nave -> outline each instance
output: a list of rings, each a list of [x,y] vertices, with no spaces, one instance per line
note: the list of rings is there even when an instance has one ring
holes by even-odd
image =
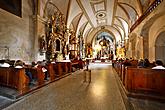
[[[127,98],[123,92],[122,87],[120,87],[119,77],[117,75],[110,63],[92,63],[89,65],[89,69],[91,69],[91,77],[92,75],[91,83],[87,82],[83,82],[84,80],[84,70],[80,70],[76,72],[75,72],[68,76],[52,83],[37,90],[32,93],[30,93],[6,108],[3,110],[135,110],[162,110],[165,106],[164,104],[156,102],[144,100],[129,98]]]

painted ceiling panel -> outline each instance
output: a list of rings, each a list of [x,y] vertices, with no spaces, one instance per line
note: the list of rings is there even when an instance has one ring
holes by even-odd
[[[137,16],[138,16],[136,12],[133,8],[126,4],[120,4],[127,12],[129,16],[131,23],[132,24],[137,20]]]
[[[82,12],[82,11],[79,6],[75,0],[72,0],[69,12],[69,15],[67,21],[67,26],[68,28],[74,18],[75,17]]]
[[[107,2],[107,25],[112,25],[112,21],[114,16],[112,15],[114,15],[115,1],[116,0],[109,0],[105,1]]]
[[[76,31],[77,35],[80,29],[84,23],[88,22],[87,17],[86,19],[85,15],[82,15],[81,19],[80,19],[77,29],[77,33]]]
[[[140,10],[141,6],[139,6],[138,0],[118,0],[119,3],[123,3],[128,4],[134,8],[138,14],[139,15],[141,15],[141,8]],[[143,0],[143,1],[144,1],[145,0]]]
[[[102,3],[96,4],[94,6],[96,12],[101,10],[105,10],[104,3],[105,2],[100,2]]]
[[[94,13],[93,12],[92,8],[90,4],[90,1],[88,0],[80,0],[85,10],[83,11],[87,11],[86,12],[89,17],[89,18],[95,28],[97,25],[96,18]]]
[[[122,28],[123,26],[125,30],[125,34],[126,36],[124,37],[128,37],[129,27],[128,23],[123,19],[119,17],[118,19],[122,22]]]
[[[129,16],[127,15],[127,11],[126,13],[119,5],[117,7],[115,16],[118,16],[123,18],[129,22]]]

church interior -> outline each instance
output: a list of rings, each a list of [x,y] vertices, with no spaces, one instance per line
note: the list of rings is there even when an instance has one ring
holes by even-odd
[[[9,110],[97,110],[164,110],[165,106],[165,21],[165,4],[164,0],[0,0],[0,87],[0,109]]]

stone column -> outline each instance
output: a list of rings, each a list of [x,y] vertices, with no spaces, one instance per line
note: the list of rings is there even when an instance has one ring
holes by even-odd
[[[40,38],[43,34],[46,38],[46,25],[45,27],[46,23],[46,20],[42,18],[38,15],[37,15],[33,17],[34,25],[35,23],[34,28],[34,43],[33,50],[34,48],[33,57],[34,62],[35,61],[40,60],[37,58],[45,59],[45,56],[43,51],[42,55],[39,50],[39,36]]]

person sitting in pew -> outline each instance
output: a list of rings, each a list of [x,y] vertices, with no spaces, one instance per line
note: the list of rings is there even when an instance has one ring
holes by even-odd
[[[25,73],[29,78],[29,85],[33,85],[34,83],[34,81],[32,77],[32,73],[26,69],[25,68]],[[17,60],[15,64],[15,68],[23,68],[24,66],[24,62],[20,61],[22,60]]]
[[[144,66],[144,60],[142,59],[140,59],[137,66],[139,67],[137,68],[143,68]]]
[[[121,63],[125,65],[123,66],[131,66],[130,60],[127,58],[126,57],[125,61],[124,61]]]
[[[143,59],[145,60],[141,59],[140,60],[138,63],[138,67],[141,68],[146,68],[151,67],[151,65],[148,59],[147,58]]]
[[[7,60],[0,60],[0,67],[10,67],[10,64],[7,63]]]
[[[165,67],[163,67],[163,62],[160,60],[156,60],[155,64],[156,66],[151,69],[165,69]]]
[[[37,68],[39,64],[41,67],[42,65],[42,71],[45,75],[45,76],[44,80],[48,80],[48,72],[46,68],[46,66],[45,59],[43,62],[39,61],[37,63],[34,67]]]
[[[145,57],[143,67],[145,68],[150,67],[150,63],[148,59],[146,58]]]

